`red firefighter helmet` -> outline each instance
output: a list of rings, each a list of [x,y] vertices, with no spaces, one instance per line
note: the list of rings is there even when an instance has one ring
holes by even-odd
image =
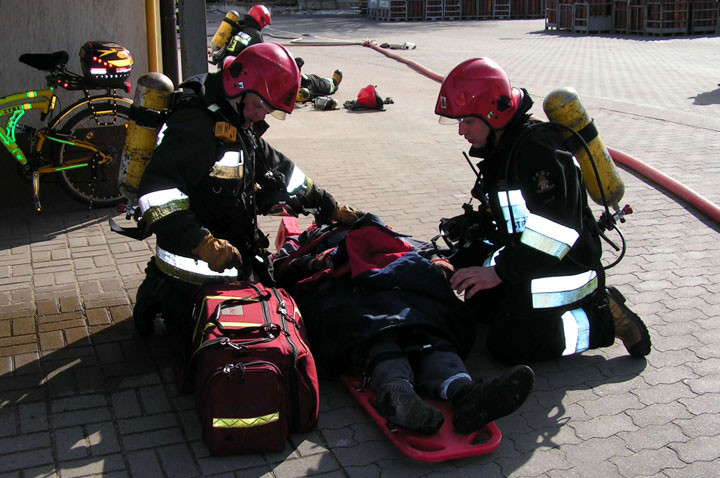
[[[434,113],[441,116],[441,123],[446,118],[457,119],[468,116],[480,117],[494,130],[501,129],[506,126],[517,111],[523,96],[521,89],[512,87],[504,70],[494,61],[488,58],[475,58],[463,62],[456,66],[443,80]]]
[[[233,99],[248,92],[252,92],[260,96],[264,102],[275,110],[283,111],[288,114],[292,112],[300,82],[300,72],[294,59],[285,47],[275,43],[258,43],[247,47],[239,53],[237,57],[226,57],[223,66],[223,85],[225,94],[228,99]]]
[[[269,10],[266,6],[262,5],[255,5],[248,11],[248,15],[255,19],[259,25],[261,29],[268,25],[272,23],[271,19],[271,15]]]

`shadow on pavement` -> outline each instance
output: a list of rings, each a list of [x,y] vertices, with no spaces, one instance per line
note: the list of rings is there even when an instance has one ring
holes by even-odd
[[[236,471],[252,476],[259,476],[288,465],[288,460],[303,453],[316,453],[325,448],[317,432],[293,436],[283,452],[213,458],[202,443],[200,426],[195,413],[193,395],[177,393],[171,366],[177,340],[176,336],[142,338],[135,332],[130,315],[116,317],[113,324],[92,327],[93,333],[60,349],[49,352],[16,354],[14,369],[0,376],[0,474],[23,470],[33,476],[46,473],[73,476],[98,475],[125,471],[137,476],[197,476]],[[338,464],[326,454],[317,460],[293,466],[293,473],[312,474],[324,469],[336,469]]]
[[[711,105],[716,104],[720,104],[720,87],[712,91],[700,93],[697,96],[689,98],[694,100],[693,104],[701,106]]]

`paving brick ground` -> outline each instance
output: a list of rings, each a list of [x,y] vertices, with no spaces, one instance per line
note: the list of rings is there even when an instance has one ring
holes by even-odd
[[[522,410],[497,422],[504,436],[500,447],[490,455],[437,464],[416,463],[397,452],[339,383],[329,377],[322,380],[320,425],[314,432],[293,436],[283,452],[216,459],[209,456],[202,443],[191,396],[177,394],[169,365],[174,343],[166,337],[144,340],[136,335],[128,317],[154,241],[135,242],[111,233],[106,221],[117,214],[110,210],[89,211],[65,197],[51,181],[44,185],[46,213],[35,217],[25,201],[6,201],[0,233],[0,477],[161,476],[350,476],[673,477],[716,477],[720,468],[720,268],[718,226],[681,200],[625,169],[626,198],[636,211],[623,227],[628,244],[627,257],[609,273],[609,283],[619,286],[651,331],[654,349],[646,361],[630,359],[620,345],[534,366],[538,385]],[[417,49],[399,52],[442,75],[467,57],[488,55],[504,66],[515,84],[526,87],[536,101],[535,114],[542,117],[542,98],[557,86],[575,86],[608,145],[628,153],[671,176],[718,204],[720,157],[720,37],[676,37],[586,36],[544,31],[543,20],[412,23],[376,23],[358,17],[275,16],[270,39],[284,42],[304,34],[336,39],[417,44]],[[453,127],[440,126],[432,112],[439,84],[404,65],[362,46],[291,47],[292,53],[305,59],[305,71],[328,75],[338,66],[346,74],[336,99],[354,99],[360,87],[375,83],[381,95],[395,98],[384,113],[319,112],[303,106],[284,122],[273,121],[268,139],[339,199],[380,215],[391,227],[424,240],[435,234],[439,217],[459,214],[473,180],[461,152],[468,147]],[[479,342],[468,362],[473,374],[492,376],[504,368],[488,358]],[[20,180],[8,175],[1,181],[21,192]],[[208,31],[212,33],[222,15],[210,12]],[[272,237],[278,221],[265,219],[263,225]]]

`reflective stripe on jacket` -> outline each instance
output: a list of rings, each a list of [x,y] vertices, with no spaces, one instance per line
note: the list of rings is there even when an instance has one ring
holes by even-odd
[[[230,282],[238,279],[238,270],[234,267],[219,273],[211,270],[207,262],[200,260],[171,253],[156,245],[155,263],[161,271],[169,276],[182,281],[198,285],[221,282]]]

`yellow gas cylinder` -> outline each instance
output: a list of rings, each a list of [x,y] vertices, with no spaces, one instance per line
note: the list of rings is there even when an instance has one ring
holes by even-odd
[[[162,113],[168,106],[170,96],[174,89],[173,82],[165,75],[155,72],[150,72],[138,78],[133,104],[129,116],[129,123],[119,170],[119,188],[121,193],[132,202],[137,202],[137,192],[140,180],[155,147],[158,132],[162,124]]]
[[[589,148],[597,168],[598,174],[607,203],[615,209],[619,209],[619,203],[624,194],[624,184],[594,124],[579,99],[577,92],[572,87],[563,87],[552,91],[546,97],[543,103],[543,109],[549,120],[569,127],[581,134]],[[577,147],[573,147],[573,153],[581,166],[583,176],[589,195],[598,204],[603,205],[600,186],[588,154],[578,141]],[[563,135],[567,138],[574,135],[566,130]],[[575,140],[570,143],[575,144]]]
[[[212,51],[217,51],[223,47],[233,35],[238,26],[239,14],[237,11],[229,10],[212,38],[211,43]]]

